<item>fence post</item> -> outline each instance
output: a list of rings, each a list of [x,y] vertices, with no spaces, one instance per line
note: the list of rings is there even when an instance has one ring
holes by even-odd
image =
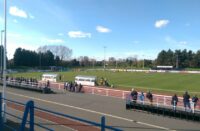
[[[195,103],[193,101],[191,105],[192,105],[192,113],[196,112],[195,111],[195,105],[194,107]]]
[[[92,94],[94,94],[94,88],[92,88]]]
[[[108,89],[106,89],[106,96],[108,96]]]
[[[123,90],[122,93],[122,99],[125,99],[125,94]]]
[[[34,105],[33,101],[31,101],[30,106],[30,131],[34,131]]]
[[[157,99],[157,108],[159,104],[158,102],[158,95],[156,99]]]
[[[22,121],[20,128],[20,130],[18,131],[24,131],[28,116],[28,115],[30,109],[30,124],[29,122],[30,126],[30,131],[34,131],[34,102],[30,100],[30,102],[29,100],[26,104],[24,113]]]
[[[166,99],[164,95],[164,107],[166,104]]]
[[[3,125],[2,112],[2,93],[0,93],[0,129],[3,129]]]
[[[105,116],[102,116],[101,119],[101,131],[105,131]]]

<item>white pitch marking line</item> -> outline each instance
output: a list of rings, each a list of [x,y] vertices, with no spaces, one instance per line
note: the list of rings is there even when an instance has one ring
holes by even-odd
[[[64,104],[51,101],[41,99],[33,97],[23,95],[7,91],[7,93],[14,95],[23,97],[31,99],[40,101],[53,104],[61,106],[68,107],[84,111],[93,113],[102,115],[107,116],[114,118],[123,120],[131,122],[135,122],[135,123],[148,126],[160,129],[171,131],[175,131],[176,130],[171,130],[171,129],[155,125],[142,122],[136,121],[126,118],[124,118],[122,117],[109,114],[95,111],[91,110],[78,107]]]

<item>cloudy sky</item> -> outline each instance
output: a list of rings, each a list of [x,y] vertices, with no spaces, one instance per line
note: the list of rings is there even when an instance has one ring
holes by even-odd
[[[67,46],[73,50],[73,57],[75,58],[79,56],[87,56],[98,59],[103,59],[104,55],[104,47],[106,47],[106,58],[111,56],[119,58],[131,57],[146,58],[152,59],[156,58],[158,52],[164,49],[185,49],[196,51],[200,48],[200,32],[199,28],[200,22],[200,0],[8,0],[8,7],[7,11],[8,19],[8,44],[8,57],[11,59],[16,48],[20,47],[32,50],[36,50],[39,46],[46,45],[63,45]],[[3,0],[0,0],[0,30],[4,28],[3,23],[4,19],[3,12]]]

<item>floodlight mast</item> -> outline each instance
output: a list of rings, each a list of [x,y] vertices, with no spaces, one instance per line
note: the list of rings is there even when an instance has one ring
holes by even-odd
[[[102,47],[104,48],[104,70],[105,72],[106,64],[106,60],[105,62],[106,56],[106,46]]]
[[[6,37],[7,33],[7,27],[6,29],[7,23],[7,18],[6,14],[7,14],[6,10],[7,10],[6,8],[7,4],[7,0],[4,0],[4,62],[3,66],[4,64],[3,69],[3,96],[2,94],[3,98],[3,106],[2,104],[3,110],[2,108],[3,114],[3,119],[5,123],[6,121],[6,112],[5,114],[6,110],[6,99],[5,101],[6,97],[6,92],[5,94],[6,88],[6,46],[7,38],[6,40],[7,35]]]
[[[3,39],[4,41],[3,36],[4,30],[1,30],[1,44],[0,53],[1,59],[0,57],[1,61],[0,60],[1,66],[0,64],[1,70],[0,68],[1,71],[1,77],[0,75],[1,79],[3,75]]]

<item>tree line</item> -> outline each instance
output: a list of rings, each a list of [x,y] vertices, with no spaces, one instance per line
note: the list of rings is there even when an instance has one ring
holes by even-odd
[[[77,58],[71,59],[72,54],[72,50],[67,47],[63,46],[41,46],[43,47],[39,47],[37,51],[32,51],[20,48],[16,49],[13,59],[9,60],[8,59],[8,63],[9,67],[18,67],[22,66],[31,67],[35,67],[39,68],[52,66],[73,67],[104,67],[104,63],[106,68],[142,68],[147,67],[149,68],[154,67],[158,65],[172,66],[176,68],[199,68],[200,66],[200,50],[195,53],[194,51],[183,49],[185,50],[178,50],[172,51],[171,49],[167,50],[163,50],[159,52],[157,58],[154,60],[142,59],[142,60],[137,58],[137,56],[130,57],[122,59],[117,59],[114,57],[109,57],[107,61],[104,62],[104,60],[99,61],[93,58],[89,58],[88,56],[81,56]]]
[[[173,51],[169,49],[169,50],[165,51],[167,50],[162,50],[158,55],[156,60],[155,61],[157,65],[168,65],[178,68],[199,68],[200,66],[200,51],[199,49],[196,53],[190,50],[188,52],[186,49],[182,50],[177,50]]]

